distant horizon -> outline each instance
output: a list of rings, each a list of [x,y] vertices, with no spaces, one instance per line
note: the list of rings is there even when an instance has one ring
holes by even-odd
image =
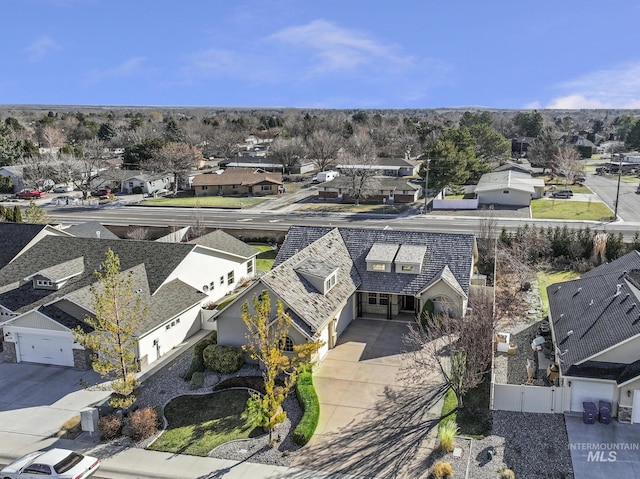
[[[456,2],[392,1],[339,0],[301,1],[174,2],[167,0],[11,0],[3,2],[3,16],[8,20],[0,32],[0,49],[5,73],[0,80],[0,103],[7,105],[59,105],[167,108],[186,108],[362,110],[484,109],[515,110],[640,109],[640,58],[637,53],[637,20],[640,16],[640,4],[634,0],[619,0],[605,5],[594,0],[540,0],[534,4],[460,0]]]

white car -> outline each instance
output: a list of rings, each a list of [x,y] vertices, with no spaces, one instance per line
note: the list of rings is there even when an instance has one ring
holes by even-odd
[[[58,193],[64,193],[73,191],[73,187],[68,185],[58,185],[53,188],[53,192]]]
[[[94,473],[98,468],[100,463],[97,458],[80,454],[70,450],[55,448],[47,451],[36,451],[19,458],[0,470],[0,477],[8,479],[31,479],[37,477],[47,477],[51,479],[85,479]]]

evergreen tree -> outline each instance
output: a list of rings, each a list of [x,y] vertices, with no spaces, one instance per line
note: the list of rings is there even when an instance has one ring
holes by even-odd
[[[32,200],[31,200],[29,205],[25,211],[24,217],[27,223],[36,224],[47,224],[51,222],[51,220],[49,216],[44,209],[40,207]]]
[[[23,223],[22,211],[18,205],[17,205],[13,207],[13,212],[11,221],[18,223]]]

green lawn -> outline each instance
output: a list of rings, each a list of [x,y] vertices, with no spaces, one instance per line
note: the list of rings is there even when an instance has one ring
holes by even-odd
[[[538,272],[537,277],[539,285],[544,316],[548,315],[548,304],[547,287],[552,284],[568,281],[579,278],[579,274],[573,271],[552,271],[548,272]]]
[[[189,207],[209,207],[232,208],[248,208],[269,200],[262,197],[239,197],[210,196],[212,197],[183,197],[174,198],[170,197],[154,198],[144,200],[142,205],[147,206],[166,206]]]
[[[621,177],[621,181],[627,183],[638,183],[640,182],[640,178],[636,175],[622,175]]]
[[[611,218],[614,213],[602,202],[575,201],[564,199],[534,199],[531,203],[531,210],[533,219],[549,219],[572,220],[590,220],[599,221]]]
[[[276,258],[277,252],[268,245],[251,245],[260,252],[256,259],[256,264],[258,271],[262,271],[265,272],[270,271]]]
[[[232,440],[242,439],[261,434],[261,430],[257,430],[242,417],[249,395],[247,390],[227,390],[205,395],[188,395],[175,398],[165,407],[164,413],[169,425],[167,429],[149,448],[153,450],[181,454],[187,454],[199,456],[207,456],[212,449],[219,445]]]

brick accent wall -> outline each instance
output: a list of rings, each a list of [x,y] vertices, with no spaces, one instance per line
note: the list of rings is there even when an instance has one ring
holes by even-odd
[[[3,342],[3,347],[5,356],[5,360],[6,362],[17,363],[17,356],[16,347],[15,343],[11,342]]]
[[[86,349],[72,349],[73,353],[74,367],[76,369],[83,370],[87,370],[91,368],[91,351]]]

